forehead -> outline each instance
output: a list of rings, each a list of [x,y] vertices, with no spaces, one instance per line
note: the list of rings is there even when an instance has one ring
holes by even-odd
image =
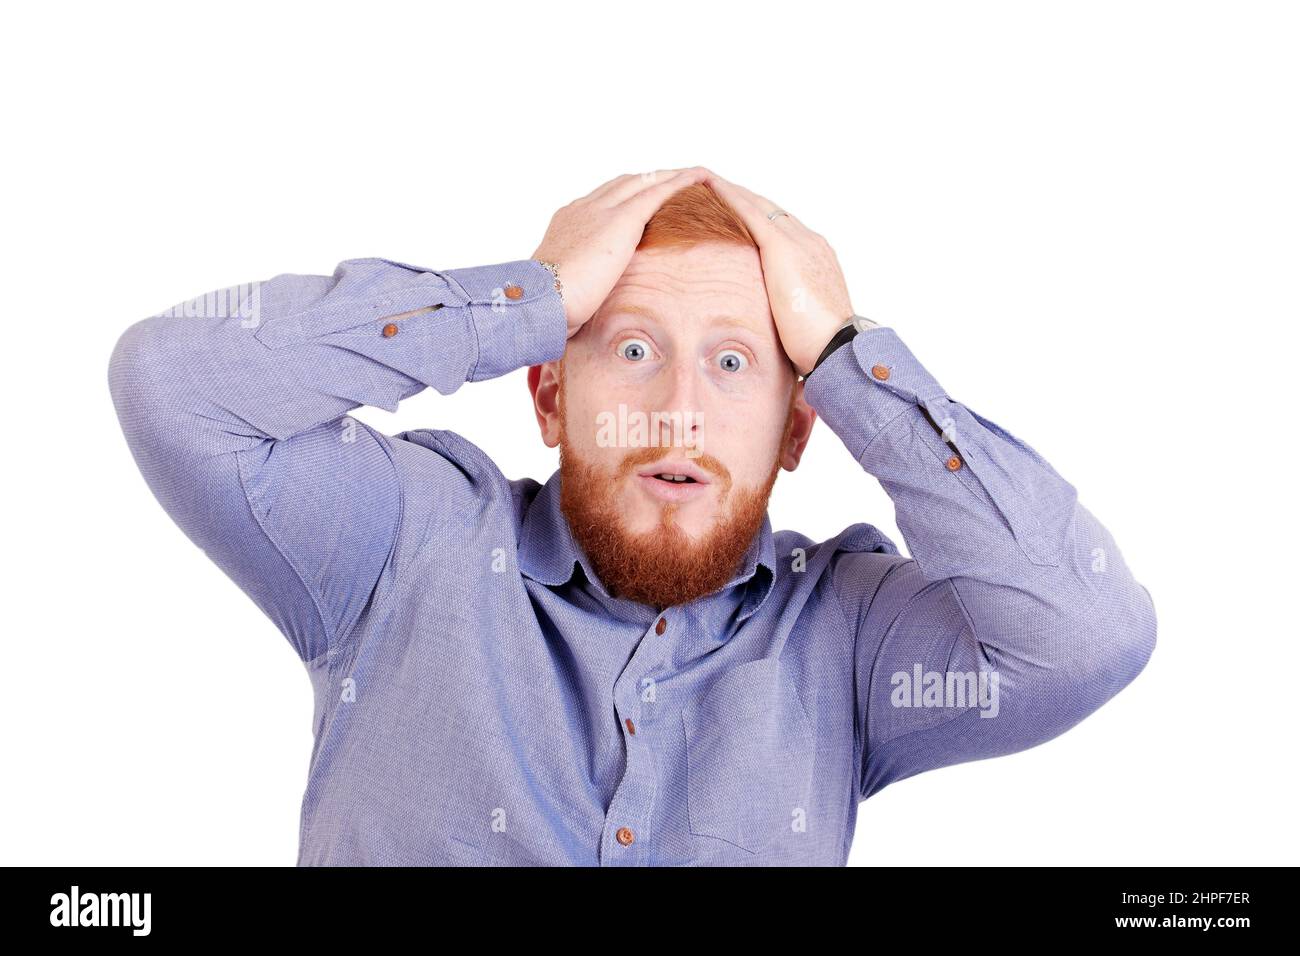
[[[715,323],[740,325],[764,334],[775,331],[764,284],[758,251],[752,247],[708,243],[686,248],[646,250],[637,252],[594,318],[596,325],[631,316],[674,325],[702,326]]]

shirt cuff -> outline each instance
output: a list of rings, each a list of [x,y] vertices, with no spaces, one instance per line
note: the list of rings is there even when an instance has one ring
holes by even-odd
[[[920,405],[930,412],[937,423],[947,418],[947,397],[943,389],[914,356],[891,327],[877,326],[858,333],[850,342],[834,351],[805,382],[805,400],[840,438],[860,463],[874,439],[896,418]]]
[[[478,381],[493,378],[519,368],[559,359],[564,353],[568,336],[567,318],[560,293],[556,290],[552,273],[536,260],[529,259],[439,272],[468,309],[478,345],[478,358],[467,380]]]

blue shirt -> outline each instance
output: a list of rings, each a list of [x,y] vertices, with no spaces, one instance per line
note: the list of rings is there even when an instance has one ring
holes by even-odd
[[[479,448],[455,432],[423,428],[389,437],[347,415],[362,403],[390,410],[428,386],[442,393],[562,356],[568,325],[550,272],[532,260],[441,271],[375,258],[342,261],[331,276],[282,274],[228,296],[212,294],[135,323],[122,334],[111,359],[109,385],[128,443],[150,488],[176,522],[269,616],[304,663],[315,688],[314,745],[302,808],[298,864],[844,865],[860,802],[894,781],[942,766],[1024,750],[1061,734],[1105,703],[1141,671],[1155,647],[1154,607],[1104,527],[1078,502],[1075,490],[1028,444],[948,395],[888,326],[868,329],[834,352],[806,381],[806,400],[892,498],[909,558],[843,500],[846,529],[825,542],[763,525],[730,585],[695,602],[661,611],[607,594],[559,512],[559,477],[509,480]]]

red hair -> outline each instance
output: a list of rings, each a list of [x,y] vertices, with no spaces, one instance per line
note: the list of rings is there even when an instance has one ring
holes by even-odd
[[[687,247],[708,242],[758,247],[739,214],[706,183],[700,182],[682,188],[668,198],[648,221],[636,251],[670,247]]]

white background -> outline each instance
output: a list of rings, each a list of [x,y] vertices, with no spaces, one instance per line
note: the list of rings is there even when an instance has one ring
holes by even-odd
[[[311,744],[311,685],[285,638],[168,519],[138,473],[119,430],[105,380],[110,350],[128,324],[198,293],[283,272],[330,273],[340,259],[378,255],[442,270],[530,257],[555,209],[621,173],[702,164],[788,208],[835,246],[857,311],[894,327],[953,397],[1033,444],[1079,491],[1081,501],[1107,525],[1158,608],[1158,647],[1145,672],[1101,711],[1062,737],[1017,755],[939,770],[894,784],[861,806],[852,864],[1297,864],[1297,623],[1294,393],[1300,221],[1296,7],[1265,2],[792,4],[213,4],[205,11],[139,3],[10,9],[0,51],[5,88],[4,257],[5,517],[0,864],[293,864]],[[382,428],[453,427],[486,449],[509,477],[547,478],[557,460],[539,441],[522,371],[442,397],[428,390],[393,415],[368,408],[361,417]],[[772,522],[822,539],[857,521],[873,522],[902,545],[889,499],[822,424],[799,470],[777,481]]]

